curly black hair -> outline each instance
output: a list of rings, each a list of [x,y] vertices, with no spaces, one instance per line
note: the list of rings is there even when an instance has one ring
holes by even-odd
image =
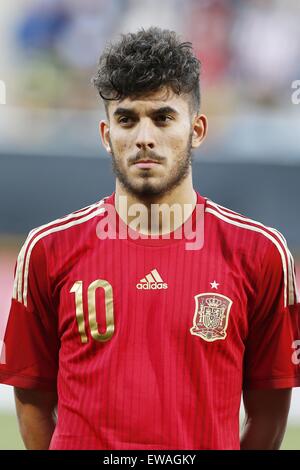
[[[108,44],[100,58],[97,72],[92,81],[104,101],[106,108],[110,100],[121,100],[127,97],[132,97],[159,90],[163,86],[169,87],[177,94],[186,94],[190,96],[193,110],[198,111],[200,106],[200,89],[199,82],[201,62],[193,55],[191,42],[181,42],[175,31],[165,30],[155,27],[147,29],[142,29],[135,33],[124,34],[118,42]]]

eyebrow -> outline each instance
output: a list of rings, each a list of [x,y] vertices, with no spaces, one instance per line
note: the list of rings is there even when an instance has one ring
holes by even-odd
[[[169,106],[164,106],[150,112],[149,114],[151,115],[166,114],[170,114],[176,115],[180,114],[173,108]],[[116,116],[124,115],[129,116],[135,117],[139,114],[132,109],[128,108],[119,107],[114,111],[113,115]]]

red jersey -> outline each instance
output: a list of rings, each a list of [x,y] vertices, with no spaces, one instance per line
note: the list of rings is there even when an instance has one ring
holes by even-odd
[[[31,231],[20,252],[16,266],[13,298],[5,336],[6,363],[0,365],[0,382],[24,388],[58,389],[58,422],[49,449],[239,449],[239,410],[242,388],[267,389],[300,386],[300,368],[293,356],[293,348],[300,336],[299,328],[300,306],[295,280],[294,262],[282,235],[277,231],[220,206],[197,194],[197,204],[204,209],[199,230],[203,230],[204,242],[198,249],[186,249],[187,235],[180,239],[175,237],[137,238],[120,236],[122,223],[114,210],[114,194],[104,200]],[[110,230],[115,222],[116,236],[104,238],[105,224]],[[195,225],[196,208],[188,221]]]

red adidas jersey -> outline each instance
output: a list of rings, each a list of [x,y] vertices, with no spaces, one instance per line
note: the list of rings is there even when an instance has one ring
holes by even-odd
[[[0,365],[0,382],[24,388],[58,389],[58,421],[49,449],[239,449],[239,411],[242,388],[288,388],[300,385],[300,368],[293,356],[293,347],[300,336],[299,326],[300,306],[296,289],[293,259],[281,234],[277,231],[220,206],[198,194],[198,205],[204,209],[198,230],[203,230],[204,243],[197,249],[186,249],[187,235],[182,238],[171,237],[141,238],[120,237],[122,223],[114,210],[114,194],[100,202],[31,231],[21,250],[17,261],[13,297],[5,338],[6,363]],[[103,233],[114,225],[116,236],[104,238]],[[196,208],[188,221],[195,226]]]

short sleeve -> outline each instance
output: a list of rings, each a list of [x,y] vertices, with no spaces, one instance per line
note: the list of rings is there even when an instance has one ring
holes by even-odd
[[[15,277],[12,301],[4,336],[0,368],[0,382],[22,388],[52,390],[56,388],[56,383],[58,364],[59,343],[57,325],[57,316],[52,305],[47,270],[47,259],[44,247],[43,240],[37,240],[31,231],[19,254],[15,269]]]
[[[286,245],[275,245],[271,242],[266,251],[260,270],[255,305],[252,312],[249,312],[249,331],[245,347],[244,364],[244,388],[263,389],[292,388],[300,385],[300,367],[295,350],[300,338],[300,310],[299,297],[297,291],[294,261]]]

